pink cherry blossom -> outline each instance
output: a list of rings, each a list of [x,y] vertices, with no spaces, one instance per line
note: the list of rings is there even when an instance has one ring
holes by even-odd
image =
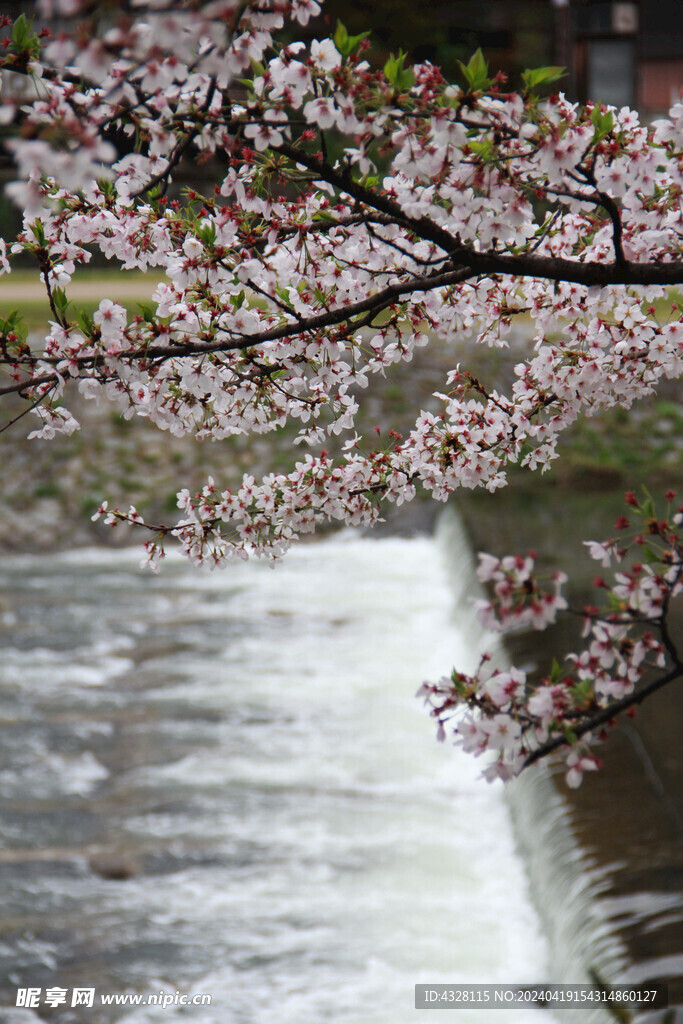
[[[239,557],[280,558],[297,539],[328,523],[369,526],[419,493],[446,503],[459,488],[497,490],[507,484],[510,467],[545,473],[558,456],[562,434],[582,416],[634,404],[683,372],[683,322],[668,289],[683,284],[683,104],[647,128],[634,111],[571,103],[562,93],[542,100],[491,85],[467,94],[427,62],[407,68],[398,57],[365,62],[361,43],[297,37],[297,28],[321,12],[316,0],[219,0],[203,4],[139,0],[125,23],[100,18],[99,6],[72,0],[40,0],[41,17],[59,19],[59,33],[17,55],[8,30],[0,65],[23,68],[40,86],[31,102],[0,108],[15,172],[6,194],[22,208],[23,224],[15,240],[0,243],[0,272],[7,275],[18,258],[33,263],[50,311],[38,337],[24,343],[21,324],[5,324],[0,393],[14,396],[39,423],[31,436],[47,439],[79,429],[68,407],[72,391],[173,434],[217,441],[240,435],[257,441],[291,427],[290,463],[260,477],[212,479],[194,495],[179,485],[177,520],[150,525],[138,511],[100,506],[107,524],[126,522],[146,532],[145,563],[154,569],[171,541],[195,563],[215,568]],[[569,784],[592,768],[588,722],[598,721],[598,739],[611,706],[641,699],[646,671],[673,672],[681,664],[663,621],[683,588],[677,510],[658,521],[647,502],[638,504],[643,534],[588,544],[590,556],[619,574],[599,587],[613,603],[586,613],[584,645],[537,681],[523,668],[482,665],[471,677],[455,673],[424,691],[441,737],[452,714],[456,741],[473,754],[490,752],[487,778],[507,779],[547,751],[570,749]],[[475,604],[489,629],[546,629],[567,609],[563,577],[525,554],[480,556],[479,577],[488,590]],[[438,344],[454,360],[404,436],[363,437],[359,415],[370,383]],[[103,297],[92,317],[70,300],[71,280],[94,255],[120,270],[155,271],[162,279],[140,312]],[[477,346],[521,349],[508,380],[481,380],[468,371],[460,343],[469,336]],[[219,176],[215,188],[193,172],[193,161]]]

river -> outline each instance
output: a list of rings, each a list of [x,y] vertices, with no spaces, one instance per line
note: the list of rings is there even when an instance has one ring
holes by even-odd
[[[7,557],[0,571],[0,676],[2,680],[0,1010],[5,1024],[195,1021],[199,1024],[321,1024],[402,1024],[426,1016],[413,1008],[415,983],[525,983],[584,980],[580,957],[591,944],[584,934],[574,952],[565,937],[546,939],[533,904],[566,899],[550,869],[559,856],[562,808],[549,812],[522,790],[513,813],[501,786],[482,782],[479,763],[434,739],[434,727],[413,695],[422,679],[475,665],[483,639],[466,608],[472,573],[465,552],[424,537],[369,539],[350,531],[296,548],[275,570],[262,563],[238,563],[219,573],[200,572],[171,556],[156,577],[138,570],[139,550],[84,549],[61,555]],[[574,850],[567,876],[581,927],[598,936],[599,957],[619,957],[583,905],[593,883]],[[210,994],[210,1007],[104,1007],[101,994]],[[74,987],[96,990],[94,1007],[70,1006]],[[18,990],[40,989],[36,1007],[16,1006]],[[457,1023],[483,1022],[482,1011],[461,1010]],[[554,833],[541,856],[533,829]],[[52,988],[65,993],[65,1003],[49,1006],[45,997]],[[524,835],[526,865],[511,823],[514,815]],[[529,1013],[508,1010],[504,1024],[529,1020]],[[554,1020],[546,1010],[532,1011],[538,1024]]]

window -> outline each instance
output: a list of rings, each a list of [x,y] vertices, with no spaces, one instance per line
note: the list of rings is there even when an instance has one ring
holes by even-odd
[[[593,99],[619,107],[624,106],[633,106],[635,101],[635,42],[631,39],[597,39],[588,41],[587,64],[587,95]]]

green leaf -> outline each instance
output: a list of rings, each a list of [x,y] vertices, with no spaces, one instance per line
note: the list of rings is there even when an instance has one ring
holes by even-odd
[[[92,336],[94,323],[91,315],[84,310],[80,310],[77,314],[77,323],[86,336]]]
[[[562,729],[565,739],[569,744],[574,745],[578,741],[578,737],[568,724],[564,723],[563,722]]]
[[[387,79],[397,92],[404,92],[409,90],[415,84],[415,76],[412,68],[404,68],[404,64],[407,54],[400,50],[398,55],[391,55],[384,66],[384,72]]]
[[[337,49],[342,56],[348,56],[348,42],[349,38],[347,29],[338,18],[333,38],[333,41]]]
[[[19,317],[19,309],[15,308],[8,313],[5,320],[0,320],[0,328],[4,332],[8,332],[12,330]]]
[[[647,545],[642,545],[642,553],[643,561],[650,565],[661,562],[661,555]]]
[[[402,71],[399,77],[399,84],[398,86],[399,92],[408,92],[415,85],[415,74],[411,67]]]
[[[338,223],[338,217],[328,210],[320,209],[312,217],[312,221],[319,221],[327,223]]]
[[[451,680],[458,696],[462,698],[466,697],[468,688],[467,683],[467,679],[457,672],[454,668],[451,674]]]
[[[230,301],[235,311],[239,309],[243,306],[245,299],[245,292],[246,291],[242,290],[236,295],[231,296]],[[279,292],[279,287],[275,290]]]
[[[98,188],[103,192],[104,196],[109,197],[113,197],[115,194],[115,188],[113,182],[108,179],[102,178],[97,179]]]
[[[575,683],[572,690],[576,704],[579,706],[590,702],[592,697],[592,685],[590,680],[582,680]]]
[[[36,219],[31,226],[32,232],[39,246],[44,248],[46,244],[46,238],[43,225],[40,219]]]
[[[197,226],[196,230],[196,234],[206,247],[212,247],[215,242],[217,234],[215,222],[211,221],[203,225]]]
[[[345,26],[338,19],[334,34],[333,41],[335,46],[342,57],[349,57],[358,47],[362,40],[369,36],[370,32],[366,31],[354,36],[350,36]]]
[[[459,65],[467,83],[470,92],[477,92],[487,89],[491,84],[491,80],[488,73],[489,69],[488,63],[484,57],[481,48],[478,48],[466,66],[462,61],[458,61]]]
[[[528,69],[523,72],[522,76],[525,86],[525,91],[529,91],[541,85],[547,85],[564,77],[566,69],[560,66],[549,66],[533,69]]]
[[[562,676],[562,667],[556,659],[553,659],[550,676],[550,681],[552,685],[558,683]]]
[[[5,320],[0,319],[0,335],[4,338],[11,334],[15,334],[19,343],[26,341],[28,334],[28,327],[18,309],[13,309],[7,316]]]
[[[644,497],[640,507],[644,516],[649,519],[655,518],[655,505],[653,497],[647,487],[643,485],[642,489]]]
[[[63,288],[55,287],[52,292],[52,296],[55,307],[59,310],[63,312],[67,309],[69,302]]]
[[[151,303],[137,302],[136,304],[144,320],[149,323],[154,322],[156,315],[156,311],[154,307]]]
[[[17,53],[26,54],[30,57],[39,57],[41,45],[39,38],[32,28],[33,22],[33,17],[29,21],[23,12],[14,22],[12,27],[11,40],[14,49]]]
[[[32,34],[30,25],[24,12],[15,21],[12,27],[12,31],[11,38],[12,42],[16,48],[21,50],[26,49],[31,38]]]
[[[595,134],[594,141],[599,141],[610,133],[614,126],[614,119],[611,111],[602,112],[600,108],[596,106],[591,113],[591,121],[595,129]]]
[[[250,64],[254,77],[262,77],[265,73],[265,66],[263,63],[252,58],[250,58]]]
[[[372,189],[376,188],[380,180],[378,176],[374,175],[366,174],[362,179],[360,184],[367,189]]]
[[[494,146],[492,140],[488,139],[483,139],[485,140],[468,142],[468,147],[472,153],[480,159],[482,163],[486,164],[495,162],[496,156],[496,151]]]

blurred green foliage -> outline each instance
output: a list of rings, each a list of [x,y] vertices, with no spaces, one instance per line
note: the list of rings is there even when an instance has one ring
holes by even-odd
[[[428,60],[440,66],[448,79],[460,79],[458,61],[468,62],[474,51],[481,47],[493,73],[502,71],[512,78],[512,85],[519,86],[523,69],[548,64],[553,56],[553,9],[548,0],[432,0],[418,4],[412,0],[325,0],[324,15],[308,29],[315,35],[333,31],[337,19],[341,19],[351,35],[370,30],[372,42],[378,46],[377,61],[382,61],[402,48],[413,62]]]

